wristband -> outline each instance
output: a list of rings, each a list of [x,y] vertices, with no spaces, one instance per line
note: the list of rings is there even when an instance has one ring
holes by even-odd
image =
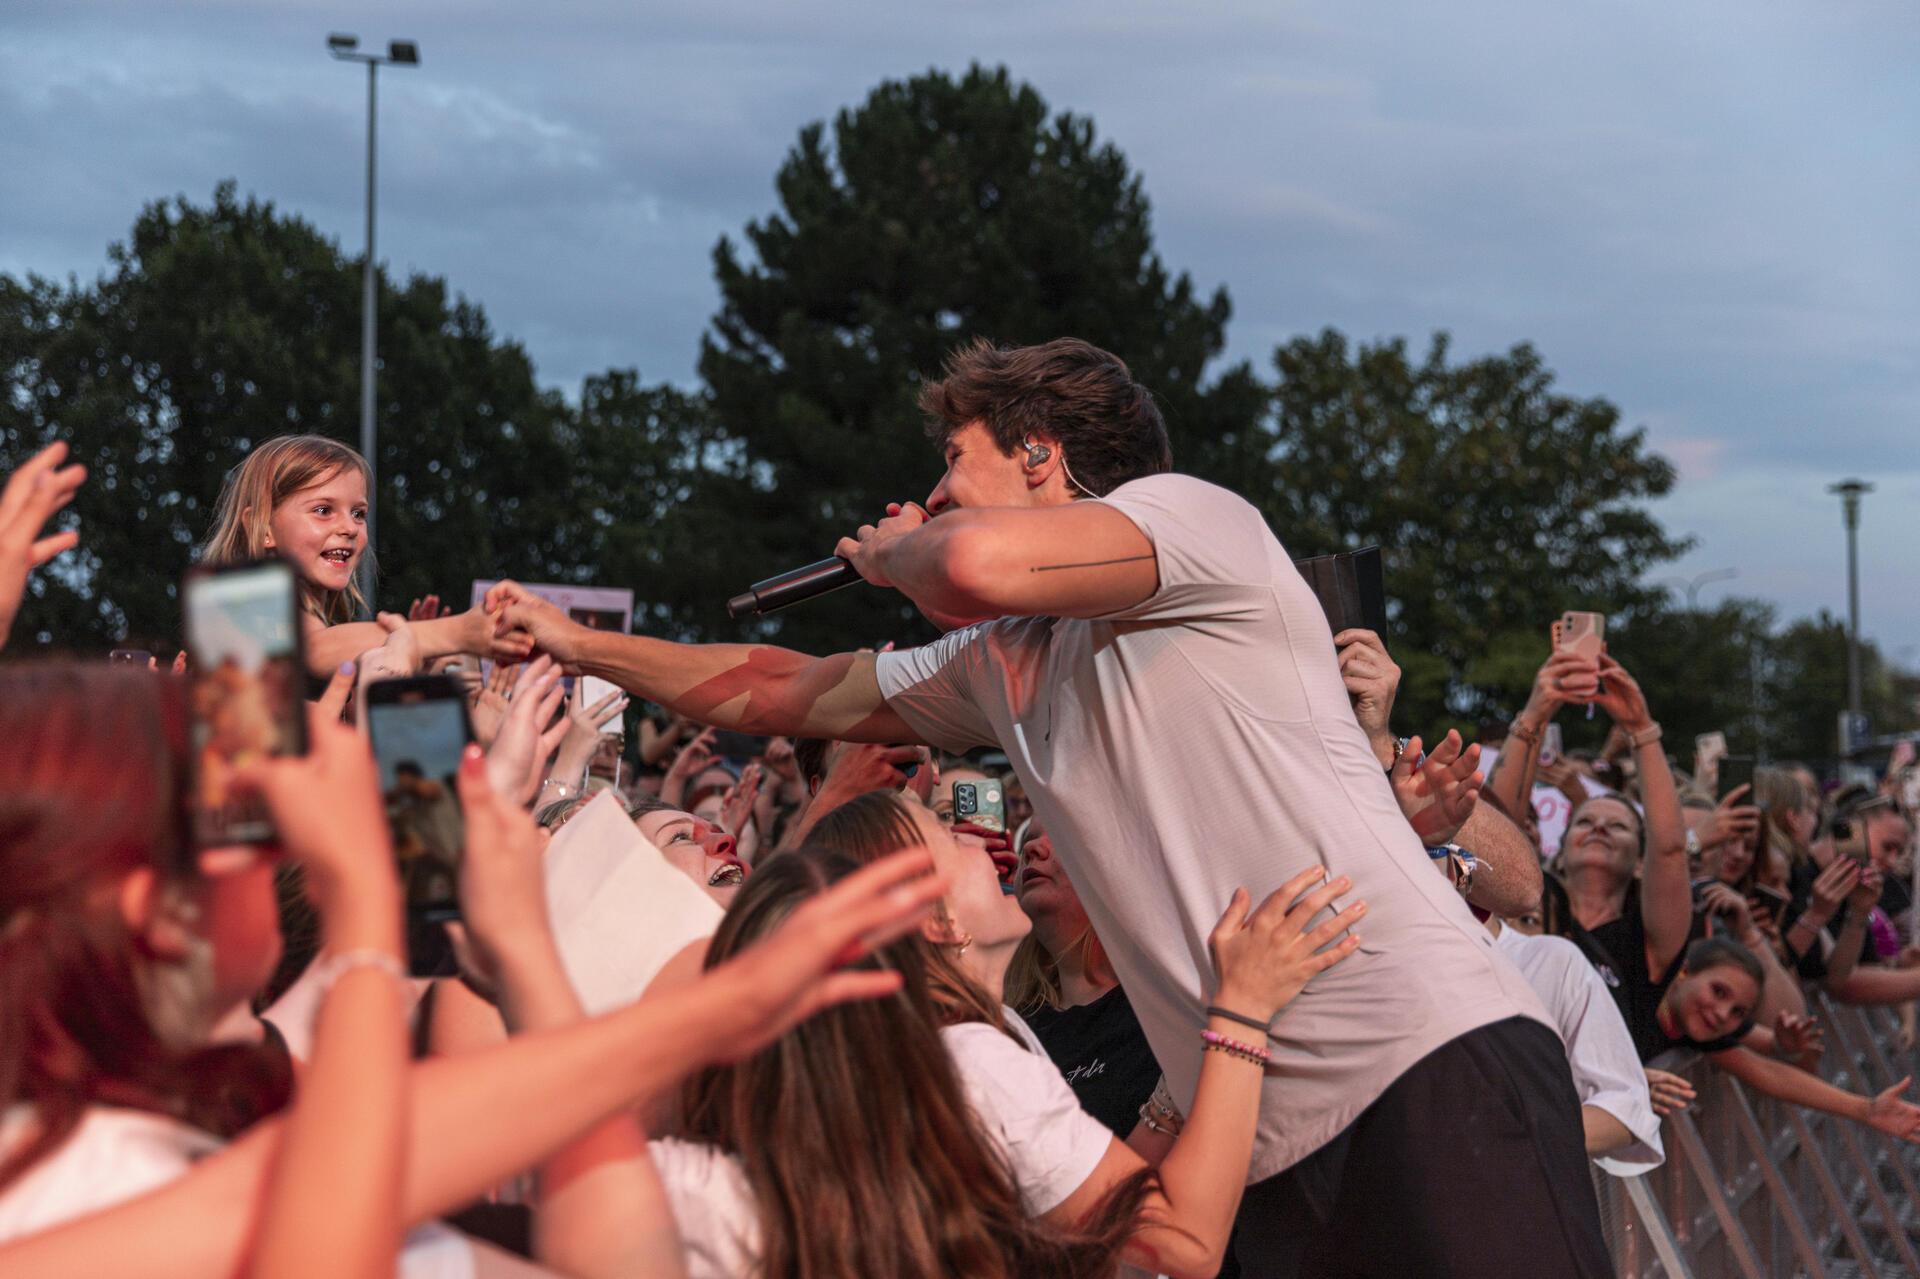
[[[1663,731],[1658,723],[1654,722],[1642,729],[1629,734],[1630,741],[1635,749],[1640,749],[1658,742],[1662,739]]]
[[[1264,1034],[1270,1034],[1270,1022],[1264,1022],[1226,1009],[1217,1005],[1207,1005],[1204,1011],[1209,1017],[1219,1017],[1260,1031]]]
[[[1541,731],[1525,727],[1521,720],[1516,719],[1509,724],[1508,731],[1509,735],[1517,738],[1537,748],[1540,744],[1541,738]]]

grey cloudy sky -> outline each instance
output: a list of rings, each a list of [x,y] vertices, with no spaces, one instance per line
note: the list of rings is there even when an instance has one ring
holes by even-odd
[[[1855,472],[1877,480],[1862,535],[1866,629],[1891,656],[1920,665],[1920,601],[1909,552],[1919,535],[1920,241],[1914,229],[1920,18],[1904,3],[1579,4],[1082,1],[923,4],[825,0],[814,3],[365,0],[8,0],[0,9],[0,271],[94,274],[143,201],[179,192],[204,202],[220,178],[304,215],[356,252],[361,242],[364,82],[323,51],[328,30],[419,40],[424,66],[382,75],[381,256],[396,268],[444,275],[530,350],[545,380],[569,389],[587,372],[636,364],[645,378],[691,382],[698,334],[716,304],[707,255],[716,239],[773,207],[772,175],[800,125],[858,101],[881,79],[980,61],[1005,64],[1055,106],[1089,115],[1146,178],[1164,258],[1233,296],[1232,353],[1263,365],[1276,342],[1330,323],[1360,338],[1451,329],[1461,356],[1533,340],[1571,393],[1608,395],[1680,466],[1682,481],[1658,514],[1701,544],[1673,573],[1739,568],[1735,590],[1775,600],[1788,615],[1844,607],[1843,535],[1827,482]]]

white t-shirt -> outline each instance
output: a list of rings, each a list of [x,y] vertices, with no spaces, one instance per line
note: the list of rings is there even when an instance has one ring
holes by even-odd
[[[1595,1158],[1594,1162],[1611,1175],[1626,1177],[1645,1173],[1665,1162],[1659,1120],[1653,1111],[1644,1072],[1629,1031],[1605,984],[1579,947],[1564,938],[1523,934],[1503,926],[1496,943],[1536,990],[1554,1018],[1567,1051],[1580,1104],[1600,1108],[1618,1119],[1636,1139],[1634,1144]]]
[[[970,1105],[986,1136],[1004,1152],[1029,1215],[1040,1216],[1058,1206],[1090,1176],[1114,1139],[1108,1129],[1083,1111],[1060,1071],[1043,1052],[1028,1051],[1000,1031],[978,1022],[946,1027],[941,1033]],[[667,1139],[648,1143],[671,1205],[686,1255],[690,1279],[729,1279],[749,1272],[760,1255],[760,1227],[751,1189],[737,1159],[710,1145]]]
[[[1350,709],[1324,612],[1257,511],[1237,495],[1188,476],[1162,474],[1126,483],[1103,501],[1129,517],[1154,544],[1160,585],[1147,601],[1099,619],[1006,618],[957,631],[924,648],[878,655],[878,681],[889,706],[924,740],[955,752],[986,744],[1004,749],[1045,825],[1165,1072],[1176,1103],[1190,1107],[1197,1081],[1205,995],[1213,983],[1206,939],[1237,886],[1260,900],[1310,865],[1349,875],[1369,907],[1360,951],[1315,980],[1276,1023],[1250,1181],[1275,1175],[1335,1137],[1408,1068],[1439,1046],[1481,1026],[1520,1014],[1549,1022],[1536,997],[1426,857]]]
[[[0,1244],[45,1230],[87,1214],[126,1202],[159,1188],[186,1174],[195,1162],[221,1148],[221,1140],[165,1115],[97,1105],[87,1113],[74,1133],[52,1153],[0,1192]],[[403,1279],[474,1279],[474,1246],[456,1231],[429,1224],[408,1234],[398,1270]],[[17,1105],[0,1122],[0,1151],[9,1151],[28,1135],[31,1108]]]

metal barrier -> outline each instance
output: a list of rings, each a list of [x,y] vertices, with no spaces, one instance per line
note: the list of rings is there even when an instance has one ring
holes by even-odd
[[[1692,1052],[1667,1053],[1652,1064],[1689,1080],[1699,1096],[1688,1110],[1669,1117],[1662,1126],[1667,1159],[1661,1167],[1639,1177],[1616,1178],[1595,1170],[1593,1179],[1618,1279],[1764,1279],[1803,1275],[1818,1279],[1850,1279],[1854,1275],[1920,1276],[1920,1150],[1858,1123],[1776,1102],[1751,1091]],[[1890,1010],[1842,1006],[1815,992],[1809,1002],[1827,1036],[1820,1074],[1832,1084],[1860,1094],[1877,1093],[1912,1072],[1913,1053],[1896,1046],[1897,1021]]]

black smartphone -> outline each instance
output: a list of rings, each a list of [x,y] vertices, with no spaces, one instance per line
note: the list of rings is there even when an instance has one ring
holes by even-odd
[[[1720,759],[1718,780],[1717,797],[1723,799],[1739,786],[1751,786],[1754,780],[1755,758],[1750,756],[1728,755]],[[1748,795],[1743,797],[1742,802],[1749,805],[1754,802],[1750,790]]]
[[[1750,888],[1749,902],[1756,914],[1763,915],[1777,924],[1784,912],[1791,905],[1791,899],[1788,894],[1770,886],[1754,882]]]
[[[232,780],[237,769],[262,757],[306,754],[307,740],[304,693],[305,665],[295,572],[284,560],[272,560],[189,570],[182,584],[183,614],[192,669],[193,831],[200,847],[270,842],[274,835],[269,815],[256,797],[235,795]]]
[[[108,658],[110,664],[126,664],[140,666],[147,666],[152,661],[152,655],[148,650],[128,649],[115,649],[110,651]]]
[[[437,923],[459,918],[459,866],[464,847],[464,822],[455,782],[462,755],[472,736],[464,688],[459,680],[441,674],[374,681],[365,687],[367,722],[396,855],[409,922]]]
[[[1380,547],[1370,546],[1351,551],[1293,561],[1295,566],[1322,606],[1333,635],[1347,629],[1362,628],[1373,631],[1385,642],[1387,634],[1387,622],[1383,563]]]

